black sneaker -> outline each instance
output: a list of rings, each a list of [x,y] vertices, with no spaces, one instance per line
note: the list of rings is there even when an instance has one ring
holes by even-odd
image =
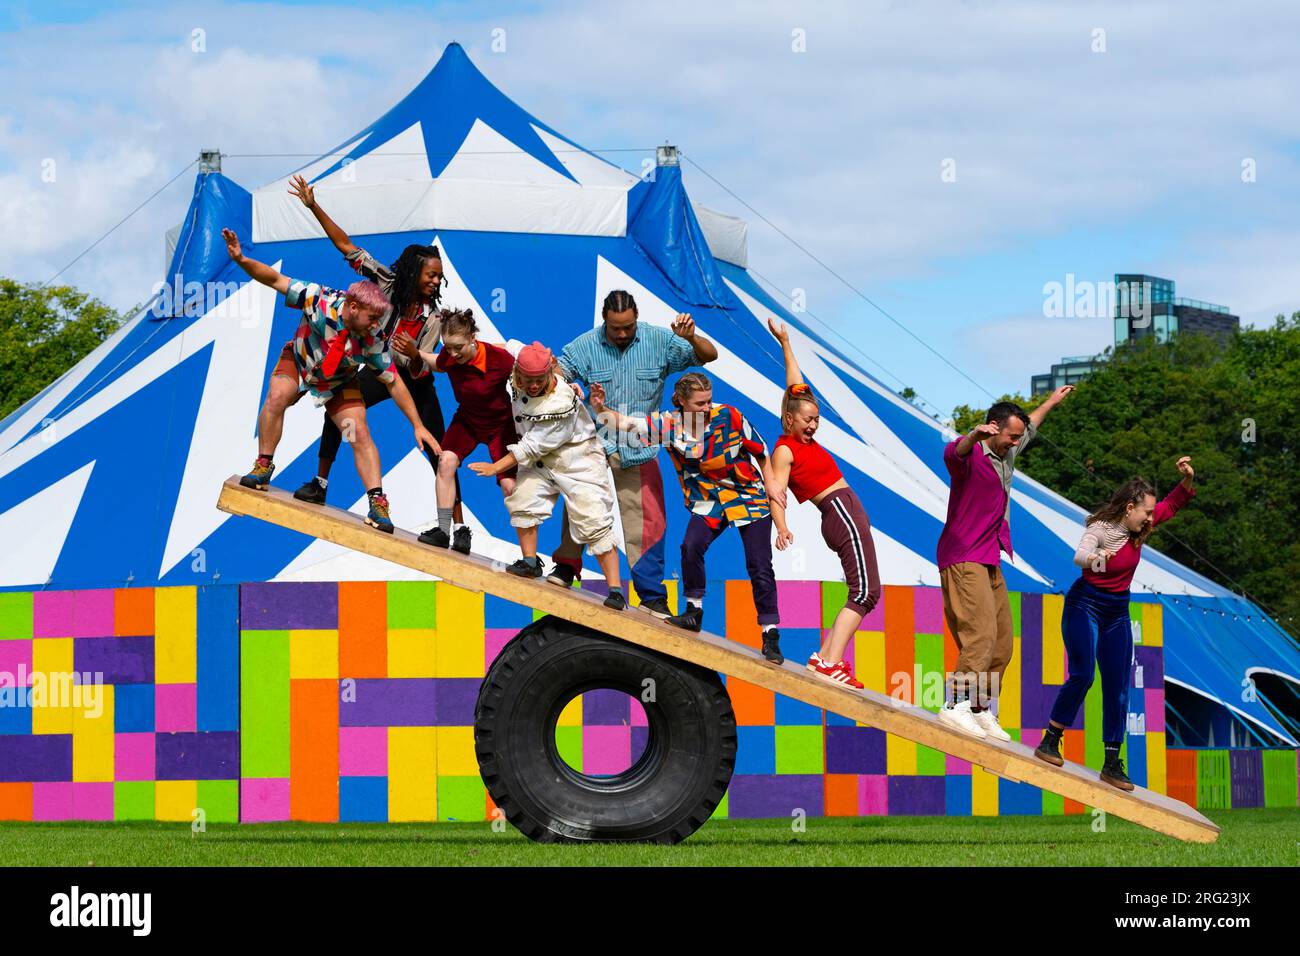
[[[556,563],[551,572],[547,578],[548,582],[561,587],[571,588],[577,576],[575,571],[570,565],[563,563]],[[624,606],[626,606],[626,601],[624,598]]]
[[[670,625],[695,632],[700,632],[702,628],[702,608],[688,605],[687,610],[682,614],[670,616],[666,619]]]
[[[521,558],[506,568],[506,572],[519,576],[529,578],[539,578],[543,576],[543,569],[540,560],[535,564],[530,563],[523,558]]]
[[[326,503],[327,488],[319,483],[318,477],[314,477],[296,490],[293,495],[295,499],[314,504],[322,505]]]
[[[779,665],[785,662],[779,646],[780,630],[774,627],[763,632],[762,645],[762,654],[767,661]]]
[[[1100,774],[1100,780],[1126,792],[1134,790],[1135,786],[1126,773],[1122,760],[1117,757],[1106,761]]]
[[[619,611],[624,610],[627,606],[627,599],[621,590],[611,591],[603,603],[605,607]],[[573,569],[569,569],[571,573]],[[553,580],[553,576],[552,578],[547,580]]]
[[[436,547],[445,549],[449,547],[450,539],[446,531],[436,525],[418,536],[418,541]]]
[[[461,527],[455,529],[452,536],[452,542],[451,546],[452,550],[462,554],[469,554],[471,550],[471,530],[466,526],[462,525]]]
[[[1063,766],[1064,760],[1059,749],[1060,738],[1052,739],[1045,734],[1034,752],[1036,757],[1056,766]]]
[[[673,616],[666,596],[662,597],[657,597],[642,601],[639,606],[644,610],[649,612],[659,619],[666,620]]]

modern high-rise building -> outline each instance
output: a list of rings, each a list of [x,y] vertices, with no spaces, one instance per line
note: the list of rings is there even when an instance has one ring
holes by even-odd
[[[1140,274],[1115,274],[1114,340],[1116,345],[1137,341],[1152,334],[1160,341],[1166,341],[1173,335],[1183,332],[1212,335],[1224,342],[1239,328],[1240,319],[1224,306],[1198,300],[1176,297],[1174,280]]]
[[[1224,342],[1240,327],[1240,319],[1225,306],[1176,296],[1175,281],[1143,274],[1115,274],[1114,341],[1116,346],[1153,336],[1162,343],[1178,333],[1207,334]],[[1065,385],[1072,385],[1086,378],[1105,362],[1102,356],[1063,358],[1061,362],[1053,364],[1049,373],[1034,375],[1031,380],[1031,394],[1035,396]]]

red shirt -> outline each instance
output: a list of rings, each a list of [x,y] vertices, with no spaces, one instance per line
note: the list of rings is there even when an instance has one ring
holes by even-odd
[[[784,434],[777,440],[776,447],[784,446],[790,449],[793,458],[788,479],[788,487],[800,503],[816,496],[842,478],[842,473],[828,452],[814,440],[806,443],[791,435]]]
[[[1107,559],[1105,570],[1101,573],[1086,567],[1082,573],[1084,580],[1100,589],[1115,593],[1124,593],[1130,589],[1131,582],[1141,558],[1141,545],[1131,539],[1120,547],[1113,558]],[[1150,520],[1153,528],[1172,518],[1182,506],[1194,496],[1195,489],[1188,490],[1180,481],[1155,507]]]
[[[436,370],[447,373],[458,405],[453,416],[473,431],[483,433],[494,431],[513,421],[511,401],[507,386],[514,367],[514,357],[506,348],[481,342],[475,359],[463,365],[455,362],[446,350],[440,351],[435,360]]]

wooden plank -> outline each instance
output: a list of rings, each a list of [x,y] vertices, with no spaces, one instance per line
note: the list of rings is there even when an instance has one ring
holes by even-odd
[[[243,488],[233,476],[222,487],[217,507],[232,514],[250,516],[441,578],[464,589],[489,593],[780,693],[958,757],[1007,779],[1024,782],[1181,840],[1207,843],[1217,840],[1219,827],[1189,806],[1168,796],[1140,788],[1126,793],[1099,781],[1096,772],[1071,762],[1059,768],[1035,758],[1031,749],[1018,743],[976,739],[942,725],[933,713],[868,689],[859,691],[837,686],[814,676],[801,664],[789,661],[779,667],[766,662],[756,650],[708,633],[693,634],[673,627],[635,608],[620,612],[605,608],[599,596],[505,573],[502,566],[485,558],[419,544],[414,534],[400,529],[389,535],[368,527],[360,516],[335,508],[308,504],[277,488],[262,492]]]

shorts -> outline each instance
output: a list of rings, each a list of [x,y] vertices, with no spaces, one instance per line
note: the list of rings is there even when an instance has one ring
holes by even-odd
[[[472,427],[456,412],[440,443],[443,450],[455,454],[462,463],[482,444],[486,445],[490,460],[494,462],[509,454],[508,446],[520,440],[512,421],[508,420],[496,429],[485,429]],[[504,478],[516,478],[517,466],[497,476],[498,484]]]
[[[344,410],[353,407],[365,407],[364,399],[359,385],[354,377],[335,391],[324,407],[326,414],[332,419]],[[301,379],[294,356],[293,341],[285,344],[271,374],[292,378],[300,386],[300,390],[290,404],[296,404],[305,392],[301,388]]]

